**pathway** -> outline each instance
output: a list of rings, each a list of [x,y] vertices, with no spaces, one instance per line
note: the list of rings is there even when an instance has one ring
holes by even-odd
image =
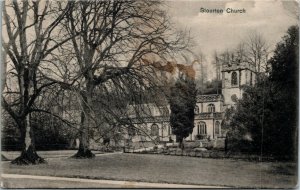
[[[1,174],[1,188],[39,188],[43,187],[52,188],[94,188],[104,188],[102,187],[111,188],[223,188],[225,187],[217,186],[195,185],[176,184],[158,183],[154,183],[131,181],[127,181],[105,180],[101,180],[78,178],[59,177],[47,176],[22,175],[17,174]]]

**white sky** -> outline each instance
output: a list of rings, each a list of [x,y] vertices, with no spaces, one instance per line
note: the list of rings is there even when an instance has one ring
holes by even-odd
[[[216,1],[200,0],[182,0],[180,1],[168,1],[167,4],[172,21],[180,28],[185,29],[183,28],[189,29],[196,45],[193,50],[196,52],[202,51],[206,57],[207,61],[207,66],[209,69],[208,78],[213,78],[212,73],[212,68],[210,62],[212,60],[214,51],[221,52],[227,49],[235,48],[237,44],[247,37],[250,33],[255,31],[261,33],[267,41],[271,48],[275,48],[276,43],[279,42],[287,30],[289,26],[294,25],[298,23],[297,14],[298,16],[298,2],[291,0],[287,1],[279,0],[256,0],[252,1],[238,0]],[[209,9],[219,8],[217,9],[235,8],[246,9],[246,13],[242,14],[231,14],[225,13],[221,14],[205,13],[200,13],[200,9],[201,7]]]

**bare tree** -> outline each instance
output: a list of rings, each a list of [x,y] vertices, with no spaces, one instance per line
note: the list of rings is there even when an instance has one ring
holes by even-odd
[[[206,74],[205,70],[206,71],[204,64],[206,62],[206,58],[204,54],[201,52],[198,54],[198,60],[200,65],[201,77],[200,75],[201,79],[201,86],[203,86],[206,78],[207,78]]]
[[[216,79],[218,80],[221,80],[221,65],[222,67],[221,62],[218,54],[215,50],[214,55],[214,61],[212,62],[215,68],[216,75]]]
[[[2,104],[4,108],[16,122],[21,134],[22,150],[21,155],[12,162],[18,164],[37,164],[45,161],[37,155],[34,142],[34,133],[30,123],[30,113],[37,111],[34,106],[37,99],[42,92],[56,82],[44,80],[39,72],[40,63],[44,61],[55,49],[69,40],[61,35],[59,39],[55,37],[58,34],[57,27],[70,8],[71,3],[66,2],[59,10],[55,3],[48,1],[7,1],[3,3],[3,27],[2,38],[4,42],[2,43],[4,51],[8,54],[7,60],[6,79],[6,84],[9,80],[10,84],[5,86],[2,96]]]
[[[246,58],[247,58],[247,54],[246,43],[244,42],[242,42],[238,44],[235,50],[237,59],[237,62],[242,62],[247,61]]]
[[[225,51],[215,58],[219,61],[220,65],[225,64],[227,64],[232,65],[230,64],[245,62],[250,64],[254,66],[256,75],[258,80],[260,79],[259,77],[261,72],[265,72],[268,68],[268,57],[270,52],[269,47],[267,42],[264,38],[263,35],[257,32],[256,32],[249,34],[245,41],[243,41],[237,45],[238,46],[234,49]]]
[[[246,61],[254,66],[256,70],[254,71],[258,74],[257,75],[259,81],[259,76],[260,72],[265,71],[267,67],[267,63],[269,52],[269,47],[266,41],[263,37],[262,34],[256,32],[249,35],[248,38],[245,43],[246,49],[246,54],[245,52],[246,60]]]

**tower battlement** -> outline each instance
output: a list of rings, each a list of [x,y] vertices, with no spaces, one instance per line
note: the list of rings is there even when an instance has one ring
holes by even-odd
[[[221,72],[231,71],[238,70],[249,70],[253,72],[255,72],[255,66],[251,64],[244,62],[240,62],[240,63],[224,64],[223,63]]]

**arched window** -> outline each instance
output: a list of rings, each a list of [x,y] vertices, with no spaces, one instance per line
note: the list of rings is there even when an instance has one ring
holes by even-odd
[[[217,121],[215,123],[215,133],[218,137],[219,136],[221,131],[220,127],[220,123],[221,122]]]
[[[215,112],[215,108],[214,104],[209,104],[208,107],[208,112],[213,113],[211,112]]]
[[[238,80],[237,79],[237,73],[235,72],[233,72],[231,78],[231,85],[237,85]]]
[[[166,123],[162,123],[162,127],[161,127],[161,135],[160,135],[161,137],[166,137],[167,135],[166,133],[169,133],[165,131],[168,130],[168,125]],[[165,132],[166,132],[166,133]]]
[[[199,114],[199,108],[196,104],[194,111],[195,114]]]
[[[206,125],[206,123],[204,122],[200,122],[198,125],[197,130],[197,134],[207,134]]]
[[[159,136],[159,128],[157,124],[153,124],[151,127],[151,136]]]

